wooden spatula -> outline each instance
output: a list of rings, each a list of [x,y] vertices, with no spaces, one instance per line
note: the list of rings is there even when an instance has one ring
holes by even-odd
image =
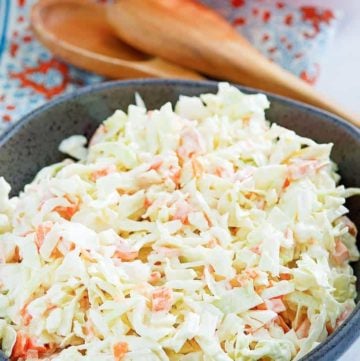
[[[221,79],[225,79],[265,90],[296,99],[319,107],[334,113],[346,119],[354,124],[359,125],[359,119],[341,109],[333,102],[318,94],[312,87],[275,64],[269,61],[241,36],[217,13],[193,0],[120,0],[108,10],[108,17],[110,22],[118,35],[129,44],[149,54],[153,54],[178,64]]]
[[[112,78],[156,77],[171,78],[201,79],[202,77],[194,71],[189,70],[165,60],[145,54],[129,46],[118,38],[111,27],[107,22],[106,11],[106,6],[87,0],[40,0],[33,7],[31,15],[31,21],[33,29],[39,40],[57,56],[70,63],[93,72]]]

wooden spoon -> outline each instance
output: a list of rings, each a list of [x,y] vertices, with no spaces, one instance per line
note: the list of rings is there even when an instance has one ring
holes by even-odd
[[[107,22],[106,11],[106,6],[83,0],[40,0],[32,7],[31,21],[34,31],[40,41],[56,55],[66,61],[77,66],[111,78],[155,77],[201,79],[200,75],[195,72],[156,57],[147,55],[129,46],[118,38],[111,27]]]
[[[119,36],[131,45],[147,53],[156,55],[173,62],[196,70],[215,77],[229,80],[283,95],[320,107],[336,114],[359,126],[359,120],[316,92],[311,86],[268,60],[262,55],[245,39],[237,33],[231,25],[214,11],[192,0],[120,0],[108,10],[108,19]]]

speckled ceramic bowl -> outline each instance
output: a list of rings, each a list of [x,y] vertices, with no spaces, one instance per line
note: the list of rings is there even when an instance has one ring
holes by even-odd
[[[58,152],[58,146],[61,140],[73,134],[83,134],[90,136],[101,121],[118,109],[126,109],[134,100],[134,92],[140,93],[149,108],[156,108],[168,101],[174,103],[180,94],[193,95],[208,92],[216,92],[218,85],[214,82],[196,82],[172,80],[139,80],[137,81],[124,81],[105,83],[84,89],[57,99],[25,116],[19,123],[0,138],[0,175],[5,177],[12,185],[14,194],[20,191],[33,177],[40,168],[63,159],[63,155]],[[360,186],[360,131],[336,117],[312,107],[287,99],[270,94],[271,107],[267,113],[268,119],[322,143],[334,142],[333,159],[338,163],[343,183],[347,186]],[[360,334],[360,302],[351,315],[340,328],[302,360],[318,360],[329,361],[336,360]],[[360,197],[354,197],[347,205],[350,209],[351,217],[360,229]],[[354,267],[356,275],[360,280],[360,266],[359,261]],[[239,87],[243,91],[252,93],[257,90]],[[357,288],[360,292],[360,281]]]

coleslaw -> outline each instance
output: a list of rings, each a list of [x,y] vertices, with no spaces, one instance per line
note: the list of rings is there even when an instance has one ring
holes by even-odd
[[[72,157],[43,169],[18,197],[9,198],[10,186],[0,177],[0,337],[2,349],[12,360],[104,360],[165,361],[298,360],[331,334],[355,307],[355,276],[349,262],[358,260],[359,254],[356,244],[356,228],[346,215],[345,199],[360,192],[340,185],[336,166],[330,159],[332,144],[319,144],[266,120],[264,110],[270,106],[264,94],[247,95],[226,83],[219,83],[218,94],[204,94],[197,97],[181,96],[174,109],[169,102],[157,110],[148,111],[138,96],[136,105],[130,105],[127,113],[118,110],[101,124],[89,142],[82,135],[75,135],[61,142],[60,150]]]

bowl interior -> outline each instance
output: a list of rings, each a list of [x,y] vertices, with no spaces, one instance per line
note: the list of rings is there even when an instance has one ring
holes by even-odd
[[[5,134],[0,140],[0,175],[5,177],[12,186],[12,195],[17,194],[26,183],[30,182],[38,170],[47,165],[59,161],[65,157],[58,151],[58,146],[62,139],[74,134],[84,134],[89,137],[101,121],[118,109],[126,110],[129,104],[134,103],[134,93],[138,91],[148,108],[157,108],[166,102],[175,103],[180,94],[195,95],[207,92],[217,92],[216,82],[199,82],[152,80],[141,81],[115,82],[102,84],[59,99],[44,106],[26,116],[21,122]],[[360,131],[328,114],[270,94],[271,107],[267,112],[268,119],[293,130],[301,135],[309,137],[321,143],[335,143],[332,155],[333,160],[338,163],[343,185],[360,188],[360,168],[358,164],[360,157]],[[351,319],[347,322],[322,345],[303,359],[309,360],[332,359],[343,352],[359,332],[360,310],[358,305]],[[354,197],[347,203],[353,221],[360,227],[360,197]],[[360,280],[360,265],[358,261],[354,266],[355,273]],[[239,87],[246,92],[254,92],[254,90]],[[360,290],[360,284],[358,280],[358,290]],[[354,325],[356,330],[350,330]]]

